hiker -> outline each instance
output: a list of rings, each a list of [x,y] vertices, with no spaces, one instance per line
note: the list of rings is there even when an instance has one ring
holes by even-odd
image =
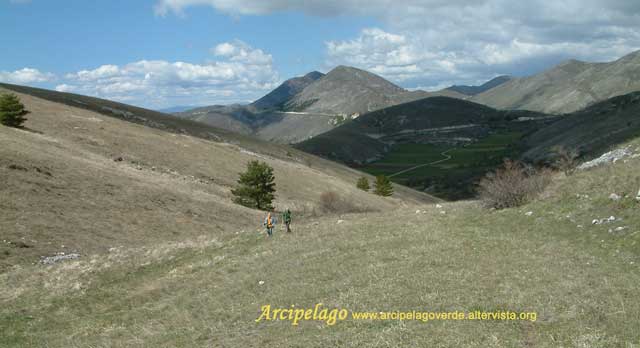
[[[283,213],[283,220],[286,227],[286,232],[290,233],[291,231],[290,227],[291,219],[291,213],[289,209],[285,209],[287,210]]]
[[[271,237],[273,233],[273,230],[274,226],[277,222],[275,216],[272,216],[271,212],[268,212],[268,213],[265,219],[264,220],[264,225],[267,229],[267,233],[269,237]]]

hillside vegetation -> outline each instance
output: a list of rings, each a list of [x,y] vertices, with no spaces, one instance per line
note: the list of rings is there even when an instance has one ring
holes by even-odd
[[[177,243],[160,243],[142,248],[119,247],[104,255],[93,256],[49,267],[39,265],[18,267],[0,275],[0,345],[25,347],[98,346],[121,347],[187,346],[194,347],[262,347],[266,345],[289,347],[399,347],[631,347],[639,341],[640,303],[637,299],[637,285],[640,281],[640,217],[637,213],[640,204],[634,198],[640,185],[636,174],[640,168],[638,155],[615,164],[577,173],[570,177],[558,176],[541,199],[523,207],[490,212],[471,202],[408,207],[397,211],[294,220],[293,234],[285,234],[279,228],[271,240],[251,229],[205,236],[200,239],[185,238]],[[289,320],[256,323],[263,305],[284,308],[312,308],[320,302],[326,307],[359,311],[501,311],[536,312],[536,320],[382,321],[346,319],[330,325],[322,321],[303,321],[294,327]],[[592,225],[592,220],[614,216],[614,220]],[[640,140],[628,145],[639,155]],[[608,197],[613,192],[623,197],[616,201]]]
[[[250,160],[264,161],[273,167],[276,178],[276,210],[289,208],[298,216],[312,216],[320,214],[320,195],[327,191],[336,191],[358,211],[386,211],[405,204],[434,201],[432,197],[398,186],[395,196],[383,199],[354,187],[361,173],[290,148],[262,142],[198,124],[192,128],[193,123],[140,109],[127,109],[126,105],[75,96],[49,92],[48,96],[95,109],[110,105],[105,114],[42,99],[21,93],[16,93],[31,113],[24,130],[0,127],[0,199],[2,242],[0,252],[0,269],[5,270],[17,263],[35,263],[40,257],[62,252],[75,252],[85,255],[104,252],[113,247],[149,245],[160,241],[183,240],[200,236],[216,236],[229,231],[260,229],[262,213],[232,203],[231,190]],[[126,122],[119,118],[130,119],[143,124]],[[22,90],[38,93],[42,90]]]
[[[446,97],[432,97],[371,112],[332,130],[296,145],[300,149],[330,159],[342,162],[375,175],[382,174],[391,176],[394,181],[452,200],[473,197],[475,193],[474,182],[502,162],[505,157],[518,158],[526,148],[523,143],[523,137],[558,120],[558,118],[543,114],[524,111],[502,111],[472,102]]]
[[[636,137],[640,136],[640,91],[612,98],[591,106],[585,109],[565,116],[561,120],[530,135],[526,140],[529,150],[524,154],[524,158],[533,161],[543,161],[553,158],[553,149],[560,146],[569,149],[573,149],[583,156],[588,157],[598,155],[615,145]]]

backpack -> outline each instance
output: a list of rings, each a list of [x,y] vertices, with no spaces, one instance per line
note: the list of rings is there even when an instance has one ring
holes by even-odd
[[[263,224],[264,226],[269,227],[273,227],[277,222],[277,218],[274,216],[272,216],[271,219],[271,226],[269,226],[268,221],[268,217],[265,217]]]

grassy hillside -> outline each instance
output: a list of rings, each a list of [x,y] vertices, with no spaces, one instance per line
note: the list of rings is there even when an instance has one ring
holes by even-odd
[[[598,155],[613,146],[632,138],[640,136],[640,91],[612,98],[575,113],[566,116],[559,121],[532,134],[526,139],[529,149],[524,155],[526,159],[534,161],[544,161],[553,156],[552,151],[554,147],[560,146],[570,149],[575,149],[581,154],[588,157]]]
[[[300,149],[323,157],[342,162],[375,175],[383,174],[391,176],[392,180],[421,190],[426,190],[442,198],[453,200],[474,197],[475,181],[502,162],[504,158],[518,158],[526,148],[522,141],[523,137],[558,120],[543,114],[523,111],[502,111],[472,102],[446,97],[433,97],[394,106],[366,114],[337,128],[296,145]]]
[[[636,291],[640,280],[640,215],[636,214],[640,204],[633,199],[640,186],[637,173],[640,168],[640,157],[577,174],[571,177],[558,176],[541,199],[521,208],[487,212],[472,202],[410,207],[398,211],[327,218],[295,220],[293,235],[278,231],[272,240],[251,229],[141,248],[120,247],[108,253],[50,267],[22,266],[0,275],[0,346],[40,347],[99,346],[124,347],[188,346],[193,347],[329,347],[632,347],[639,342],[640,303]],[[286,308],[311,308],[321,302],[325,307],[359,311],[501,311],[536,312],[536,320],[382,321],[345,319],[331,326],[322,321],[304,321],[293,327],[290,321],[256,322],[263,305]],[[615,222],[593,226],[592,219],[615,216]],[[623,196],[618,202],[608,199],[611,192]],[[640,154],[640,140],[629,145]]]
[[[109,111],[100,113],[17,93],[30,112],[25,130],[0,127],[0,230],[2,234],[0,252],[0,270],[5,270],[12,265],[37,262],[41,256],[50,256],[59,252],[78,252],[84,255],[107,252],[111,247],[148,245],[162,241],[182,240],[203,235],[212,237],[240,229],[255,230],[260,228],[263,213],[233,204],[230,191],[249,160],[265,161],[274,168],[277,188],[276,209],[292,208],[295,215],[314,216],[320,213],[320,194],[329,191],[337,192],[357,210],[390,210],[405,204],[434,201],[432,197],[401,187],[396,187],[397,195],[386,200],[354,188],[356,181],[362,173],[287,147],[259,141],[142,109],[126,109],[126,105],[109,103],[98,99],[80,100],[81,105],[100,110],[103,105],[110,105],[122,112],[135,111],[123,119],[136,121],[127,123]],[[67,95],[48,92],[47,97],[73,103]],[[40,90],[23,90],[39,94]],[[154,125],[149,127],[136,122]]]
[[[522,150],[520,143],[523,134],[519,132],[501,132],[492,134],[478,141],[462,146],[454,146],[423,144],[402,144],[395,146],[381,159],[357,168],[373,175],[388,175],[395,182],[422,190],[426,190],[433,195],[451,200],[465,199],[475,195],[475,182],[502,163],[505,158],[516,158],[520,157]]]

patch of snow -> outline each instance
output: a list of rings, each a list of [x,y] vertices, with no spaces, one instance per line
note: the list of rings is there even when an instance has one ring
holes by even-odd
[[[629,147],[624,147],[626,148],[621,148],[608,152],[604,154],[598,158],[584,163],[577,167],[579,170],[583,170],[588,169],[599,166],[604,164],[615,163],[620,160],[633,154]]]

